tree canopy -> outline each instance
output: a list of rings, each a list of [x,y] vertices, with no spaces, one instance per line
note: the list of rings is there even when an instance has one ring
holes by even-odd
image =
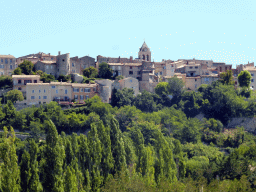
[[[113,75],[113,71],[107,63],[103,62],[99,64],[99,76],[100,78],[111,79]]]
[[[7,100],[9,100],[13,102],[14,103],[16,103],[16,101],[23,101],[24,99],[22,92],[18,90],[14,89],[15,90],[8,91],[6,95]]]
[[[98,74],[98,69],[95,68],[91,66],[90,67],[83,70],[83,75],[88,78],[95,78]]]
[[[31,61],[25,60],[20,64],[19,65],[20,70],[21,68],[22,73],[25,73],[23,74],[28,75],[32,74],[34,66],[34,65]]]
[[[244,87],[249,88],[251,81],[251,74],[246,70],[242,71],[241,71],[238,76],[238,80],[239,84],[240,87]]]

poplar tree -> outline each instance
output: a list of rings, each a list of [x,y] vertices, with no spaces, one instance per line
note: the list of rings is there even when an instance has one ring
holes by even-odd
[[[22,155],[21,163],[20,164],[21,180],[21,187],[22,191],[27,192],[29,188],[29,181],[31,177],[30,166],[30,154],[25,150],[23,154]]]
[[[90,181],[89,172],[88,170],[90,166],[90,158],[89,149],[87,141],[87,137],[86,136],[81,134],[80,137],[79,155],[79,163],[82,174],[83,172],[84,180],[83,185],[90,189]]]
[[[46,121],[45,124],[47,132],[46,140],[46,144],[44,154],[44,158],[42,164],[42,184],[45,191],[59,192],[63,192],[64,191],[63,184],[63,161],[65,157],[65,154],[64,147],[59,145],[59,140],[56,128],[52,121]]]
[[[76,192],[78,191],[77,186],[77,182],[76,177],[74,172],[75,172],[73,168],[70,168],[70,166],[67,166],[67,170],[65,176],[65,188],[64,186],[65,190],[63,191],[70,192]]]
[[[37,155],[39,151],[38,146],[34,140],[30,141],[29,149],[30,159],[30,174],[31,176],[28,185],[29,191],[37,192],[42,191],[42,186],[39,180],[39,171],[38,166]]]
[[[102,183],[102,178],[100,174],[100,165],[102,157],[102,147],[100,140],[98,136],[98,133],[95,123],[91,124],[91,130],[88,134],[88,143],[90,147],[89,149],[90,157],[89,167],[91,178],[91,187],[92,191],[99,191],[100,187]]]
[[[101,140],[102,154],[101,165],[100,165],[102,172],[103,178],[104,176],[104,181],[107,179],[110,173],[114,166],[113,157],[111,151],[111,143],[109,129],[108,127],[105,128],[102,121],[101,121],[97,124],[98,132],[100,133],[99,136],[100,142]]]
[[[126,162],[124,144],[121,131],[119,128],[119,124],[118,124],[117,120],[112,117],[110,123],[110,129],[111,147],[112,153],[114,160],[114,169],[113,174],[122,170],[122,168],[126,168]]]
[[[0,163],[1,171],[1,191],[6,191],[19,192],[20,190],[20,171],[18,165],[18,159],[16,154],[15,139],[15,133],[12,127],[11,128],[11,135],[7,138],[8,132],[6,127],[4,127],[4,134],[3,141],[0,146],[0,151],[1,165]]]

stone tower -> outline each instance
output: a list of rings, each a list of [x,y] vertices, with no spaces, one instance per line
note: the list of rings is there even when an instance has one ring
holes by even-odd
[[[60,55],[60,52],[59,55],[57,57],[57,63],[56,61],[57,67],[57,77],[59,77],[59,75],[66,75],[70,74],[70,55],[69,53]]]
[[[144,60],[144,61],[148,61],[151,62],[151,52],[149,48],[145,42],[145,40],[141,48],[139,49],[138,58]]]

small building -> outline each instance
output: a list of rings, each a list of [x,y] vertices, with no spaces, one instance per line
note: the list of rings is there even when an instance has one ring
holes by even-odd
[[[9,75],[11,76],[13,71],[14,71],[15,68],[17,68],[16,61],[15,57],[11,55],[0,55],[0,75]]]
[[[137,95],[139,92],[139,83],[138,79],[131,77],[127,77],[129,78],[125,78],[120,80],[115,80],[112,84],[112,89],[116,88],[117,90],[127,88],[132,88],[134,90],[134,94]]]
[[[40,76],[38,75],[12,75],[13,83],[13,89],[19,90],[23,93],[24,97],[26,94],[26,85],[29,83],[35,83],[33,84],[41,83],[40,78]]]
[[[72,83],[72,94],[71,98],[77,102],[82,103],[86,100],[93,97],[93,96],[98,95],[98,88],[97,84],[86,84],[76,83]]]

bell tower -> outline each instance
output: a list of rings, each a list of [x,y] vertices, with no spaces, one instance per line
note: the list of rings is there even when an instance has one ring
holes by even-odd
[[[140,49],[139,48],[138,58],[144,60],[142,61],[147,61],[151,62],[151,52],[149,48],[145,42],[144,40],[144,42]]]

